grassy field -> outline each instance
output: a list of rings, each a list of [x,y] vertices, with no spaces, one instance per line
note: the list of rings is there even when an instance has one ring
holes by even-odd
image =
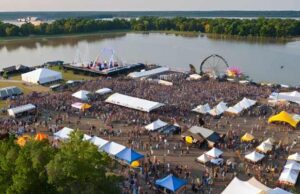
[[[81,74],[74,74],[73,71],[70,70],[66,71],[62,70],[64,69],[59,69],[59,66],[53,66],[48,69],[51,69],[55,71],[58,71],[62,73],[63,78],[65,81],[70,80],[92,80],[97,78],[93,77],[92,77]]]

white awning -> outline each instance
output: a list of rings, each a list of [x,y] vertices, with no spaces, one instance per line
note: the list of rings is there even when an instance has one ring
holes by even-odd
[[[142,111],[147,112],[149,112],[162,106],[164,106],[164,104],[156,102],[138,98],[125,95],[117,93],[114,93],[105,100],[105,102],[111,103],[117,105]]]
[[[168,125],[169,124],[165,122],[160,120],[160,119],[157,120],[151,123],[144,127],[148,130],[151,131],[153,131],[159,129]]]
[[[289,92],[275,93],[275,92],[270,95],[269,98],[269,99],[274,100],[284,100],[300,104],[300,92],[296,91],[292,91],[294,92]]]
[[[21,74],[22,80],[22,81],[39,84],[44,84],[46,83],[55,81],[60,80],[62,79],[62,75],[61,72],[57,72],[46,68],[39,68],[37,69],[27,73]]]
[[[28,104],[24,105],[13,108],[8,109],[7,111],[9,115],[14,117],[18,114],[29,111],[36,109],[36,106],[32,104]]]
[[[238,114],[242,112],[243,110],[243,109],[240,105],[239,103],[233,106],[234,107],[230,107],[225,111],[232,114]]]
[[[268,194],[291,194],[293,193],[284,190],[280,188],[277,187],[275,188],[274,189],[269,191]]]
[[[211,109],[208,103],[204,104],[206,105],[200,105],[193,109],[192,111],[202,114],[204,114],[209,113]]]
[[[209,113],[213,116],[217,116],[222,114],[228,109],[227,104],[228,103],[224,103],[223,101],[221,102],[217,105],[211,110],[210,111]]]
[[[205,153],[206,155],[213,158],[217,158],[221,156],[223,153],[222,151],[216,148],[212,148],[212,149]]]
[[[114,156],[126,148],[126,147],[120,144],[114,142],[110,142],[106,144],[99,149],[102,150],[107,153]]]

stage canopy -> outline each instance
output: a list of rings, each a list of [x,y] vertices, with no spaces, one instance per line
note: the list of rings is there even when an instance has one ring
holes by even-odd
[[[130,164],[134,161],[138,160],[144,157],[145,156],[135,151],[130,148],[126,148],[123,150],[117,154],[116,153],[116,157],[127,162],[129,164]]]
[[[37,69],[27,73],[25,73],[21,75],[22,79],[22,81],[38,84],[43,84],[59,80],[63,79],[62,78],[62,74],[59,72],[54,71],[46,68],[39,68]]]
[[[105,102],[106,102],[117,105],[122,106],[129,108],[138,110],[146,112],[149,112],[162,106],[164,106],[164,104],[147,100],[129,96],[117,93],[114,93],[105,100]]]
[[[95,145],[99,148],[100,148],[109,142],[109,141],[106,140],[96,136],[92,137],[89,141]]]
[[[57,139],[65,140],[70,138],[69,137],[70,133],[74,131],[73,129],[66,127],[65,127],[59,131],[55,133],[54,132],[54,137]]]
[[[293,127],[296,128],[299,121],[295,120],[292,115],[291,115],[288,113],[284,111],[283,111],[278,114],[270,117],[268,121],[269,123],[278,122],[284,122],[289,124]]]
[[[110,155],[113,155],[114,156],[126,148],[126,147],[120,144],[114,142],[110,142],[104,145],[104,146],[100,148],[102,150]]]
[[[146,129],[150,131],[154,131],[166,126],[169,125],[169,124],[165,122],[160,120],[160,119],[157,120],[151,123],[144,127],[146,128]]]
[[[104,88],[97,90],[95,93],[102,95],[104,95],[112,92],[113,91],[109,88]]]
[[[90,94],[90,92],[85,90],[81,90],[77,92],[72,94],[72,96],[78,99],[85,101],[89,99],[88,94]]]
[[[161,179],[156,180],[155,183],[157,185],[167,189],[173,192],[175,192],[188,183],[186,182],[188,181],[180,179],[176,177],[171,174],[166,177]]]
[[[249,154],[245,155],[245,158],[255,163],[260,161],[266,156],[263,154],[261,154],[255,151],[254,151]]]

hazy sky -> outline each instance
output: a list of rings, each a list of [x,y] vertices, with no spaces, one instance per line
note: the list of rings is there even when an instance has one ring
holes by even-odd
[[[114,10],[112,11],[151,10],[300,10],[300,0],[0,0],[0,11],[47,11],[51,10],[56,11],[74,11],[78,10],[89,11],[107,11]]]

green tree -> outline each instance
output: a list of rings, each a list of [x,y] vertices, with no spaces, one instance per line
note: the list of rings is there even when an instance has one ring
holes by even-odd
[[[116,184],[111,178],[106,176],[106,169],[105,169],[108,164],[108,156],[97,151],[97,147],[93,145],[89,142],[82,140],[83,134],[77,131],[70,135],[71,137],[69,142],[63,143],[52,161],[47,165],[47,169],[49,181],[49,183],[55,185],[57,193],[71,193],[90,194],[97,193],[102,194],[111,193],[111,194],[119,192],[117,188]]]

